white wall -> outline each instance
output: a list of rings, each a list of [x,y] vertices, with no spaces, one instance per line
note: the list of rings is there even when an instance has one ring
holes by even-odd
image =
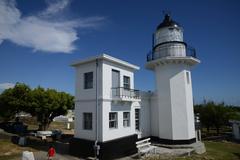
[[[94,117],[96,116],[96,112],[95,108],[96,104],[93,100],[92,102],[76,102],[75,107],[75,121],[74,127],[75,127],[74,131],[75,131],[74,137],[84,139],[95,140],[96,136],[96,132],[95,128],[96,122]],[[83,113],[85,112],[91,112],[93,117],[93,129],[91,130],[84,130],[83,127]]]
[[[170,92],[169,77],[167,77],[168,73],[167,71],[162,68],[158,67],[157,67],[155,72],[156,78],[156,83],[157,89],[156,94],[157,92],[158,109],[158,113],[159,113],[157,117],[158,117],[158,136],[159,138],[168,139],[172,139],[172,124],[171,105]]]
[[[134,90],[134,74],[132,69],[120,65],[116,65],[115,63],[107,61],[103,61],[103,68],[102,70],[103,76],[102,84],[103,88],[102,92],[103,98],[102,117],[103,126],[102,127],[103,133],[102,131],[103,141],[106,141],[118,138],[127,136],[132,135],[136,133],[135,128],[135,113],[134,111],[135,107],[140,107],[140,103],[131,101],[127,102],[121,101],[112,102],[112,95],[111,97],[112,91],[112,69],[117,70],[120,72],[120,87],[123,87],[123,77],[126,76],[130,77],[130,88]],[[109,128],[109,113],[111,112],[117,112],[118,116],[118,128]],[[123,112],[126,112],[130,112],[130,127],[123,127]]]
[[[103,124],[102,128],[103,134],[103,141],[113,140],[114,139],[131,135],[135,134],[135,113],[134,111],[135,107],[129,103],[123,104],[111,104],[113,103],[109,101],[105,101],[103,102],[103,106],[102,115],[103,113],[102,120]],[[117,112],[118,123],[118,127],[116,128],[109,128],[109,113],[112,112]],[[130,126],[128,127],[124,127],[123,124],[123,112],[130,112]],[[137,105],[139,104],[134,104]]]
[[[150,114],[151,99],[152,93],[150,92],[141,92],[141,102],[139,108],[140,106],[140,132],[141,138],[143,137],[147,137],[151,136],[151,112]]]
[[[154,92],[150,99],[150,107],[149,105],[150,111],[150,129],[151,133],[150,131],[151,136],[155,136],[158,137],[159,135],[159,124],[160,120],[159,117],[160,119],[159,115],[160,111],[159,113],[160,108],[159,107],[157,94],[158,93]]]
[[[191,72],[189,68],[185,70],[184,79],[185,77],[186,98],[185,96],[186,100],[186,102],[187,110],[186,108],[187,118],[188,116],[187,121],[188,125],[187,123],[189,129],[188,130],[189,137],[195,138],[196,136],[194,132],[195,130],[195,126],[194,109],[193,98],[192,87]],[[187,79],[186,72],[190,73],[189,74],[189,82],[191,83],[187,83]]]
[[[185,139],[191,139],[195,137],[194,120],[193,108],[192,89],[191,84],[186,85],[186,70],[189,70],[188,66],[183,64],[166,64],[168,65],[163,65],[156,67],[157,91],[159,107],[159,138],[178,140]]]
[[[240,123],[233,123],[232,128],[233,126],[233,134],[235,139],[240,139]]]
[[[134,70],[124,66],[116,64],[112,62],[104,60],[99,60],[98,77],[98,122],[96,122],[96,61],[90,63],[82,64],[76,67],[76,82],[75,101],[76,99],[75,108],[75,137],[78,138],[92,140],[96,140],[96,123],[98,123],[98,140],[102,142],[135,134],[135,114],[134,109],[140,106],[139,102],[132,101],[121,103],[121,101],[113,104],[111,95],[112,93],[112,69],[118,70],[120,73],[120,87],[123,87],[123,76],[127,76],[130,77],[130,88],[134,90]],[[93,130],[83,130],[83,112],[89,112],[93,113]],[[84,89],[84,73],[93,71],[93,89]],[[118,112],[118,129],[109,129],[109,112]],[[123,127],[123,112],[129,111],[131,116],[130,121],[130,127]],[[146,130],[143,131],[146,132]]]
[[[133,89],[134,89],[134,75],[133,70],[123,66],[117,65],[111,62],[105,60],[103,61],[102,70],[102,84],[103,88],[102,91],[103,99],[111,99],[112,89],[112,69],[120,71],[120,87],[123,87],[123,76],[127,76],[130,77],[130,88]]]
[[[88,63],[82,64],[76,67],[75,98],[75,108],[74,112],[75,116],[75,132],[74,137],[83,139],[94,140],[96,139],[96,61]],[[93,129],[91,130],[84,130],[83,127],[83,113],[85,112],[91,112],[93,117],[93,125],[92,123]],[[93,88],[89,89],[84,89],[84,73],[88,73],[86,72],[93,72]],[[102,61],[99,61],[98,74],[98,94],[99,100],[102,96],[102,91],[101,93],[102,88],[101,83],[102,85]],[[101,120],[100,122],[101,115],[98,115],[98,119],[99,133],[101,133]],[[98,109],[99,109],[98,113],[101,112],[101,102],[99,102],[98,105]],[[98,138],[101,139],[101,134],[99,134]]]
[[[76,73],[75,96],[75,100],[95,100],[96,98],[96,63],[94,60],[94,62],[83,64],[76,67]],[[84,89],[84,73],[88,73],[86,72],[93,72],[93,88],[91,89]],[[102,97],[101,86],[102,80],[101,75],[102,69],[101,68],[102,64],[100,60],[98,70],[98,88],[99,92],[98,92],[100,97]]]

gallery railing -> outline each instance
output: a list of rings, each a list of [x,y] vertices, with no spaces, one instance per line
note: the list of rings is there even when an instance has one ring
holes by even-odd
[[[168,57],[177,57],[179,56],[174,56],[161,54],[161,51],[163,52],[165,52],[164,50],[160,50],[160,51],[158,51],[155,53],[154,51],[150,51],[147,55],[147,60],[148,62],[154,60],[161,58]],[[188,46],[186,48],[186,55],[185,53],[184,57],[190,57],[197,58],[196,52],[195,48]],[[180,56],[178,57],[182,57],[184,56]]]
[[[116,88],[112,88],[112,97],[115,98],[113,97],[124,98],[130,98],[139,99],[140,97],[140,91],[138,90],[125,88],[123,87],[118,87]]]

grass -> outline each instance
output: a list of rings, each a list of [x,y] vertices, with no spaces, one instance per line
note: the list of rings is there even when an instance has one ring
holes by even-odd
[[[240,144],[235,143],[231,142],[223,141],[219,142],[205,141],[205,144],[207,152],[203,154],[199,155],[195,154],[191,156],[174,158],[170,158],[173,160],[240,160]],[[150,157],[145,159],[146,160],[161,160],[165,158],[163,158],[153,157]],[[168,158],[170,157],[166,158],[164,159],[170,159]]]
[[[212,142],[208,141],[210,142],[205,142],[206,147],[207,149],[207,153],[206,155],[210,158],[222,160],[239,160],[240,158],[240,144],[238,144],[230,142],[225,141],[219,142]]]
[[[200,160],[204,159],[205,160],[239,160],[240,158],[240,144],[229,142],[224,141],[220,142],[204,141],[207,151],[207,152],[201,155],[194,155],[190,157],[176,158],[179,160],[188,160],[193,159]]]
[[[27,147],[21,147],[17,145],[12,143],[10,140],[11,139],[0,139],[0,160],[18,160],[21,156],[23,151],[27,151],[26,150],[34,152],[35,150],[31,148]]]
[[[0,132],[0,160],[19,160],[22,155],[23,150],[24,151],[28,151],[35,152],[46,149],[46,144],[43,144],[43,141],[39,140],[39,138],[31,138],[31,140],[32,144],[28,144],[28,147],[22,147],[12,143],[11,140],[11,136],[15,135],[10,133],[4,132]],[[62,130],[65,133],[73,134],[73,131],[71,130],[67,130],[66,128],[66,124],[61,122],[52,122],[50,126],[49,125],[49,130],[58,129]],[[36,130],[38,128],[37,124],[34,120],[30,119],[33,121],[28,120],[28,121],[24,123],[28,125],[28,129],[32,130]]]

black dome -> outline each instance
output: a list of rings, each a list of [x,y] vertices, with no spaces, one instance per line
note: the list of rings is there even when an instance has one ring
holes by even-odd
[[[176,22],[172,20],[169,14],[166,14],[164,19],[163,22],[158,25],[157,30],[161,28],[172,26],[176,26],[175,27],[177,26],[180,27],[180,25]]]

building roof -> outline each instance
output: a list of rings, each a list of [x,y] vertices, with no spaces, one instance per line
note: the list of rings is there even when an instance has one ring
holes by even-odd
[[[88,58],[83,60],[79,60],[70,64],[71,66],[75,67],[79,65],[88,63],[98,60],[96,59],[102,60],[106,60],[111,62],[116,63],[123,66],[136,70],[138,70],[141,68],[138,66],[134,65],[130,63],[119,59],[106,54],[102,54],[100,55]]]
[[[157,30],[165,27],[170,27],[171,26],[176,27],[180,27],[180,25],[176,22],[173,20],[172,19],[170,15],[168,14],[166,14],[164,19],[162,23],[161,23],[157,26]]]
[[[239,125],[240,127],[240,120],[229,120],[230,123]]]

